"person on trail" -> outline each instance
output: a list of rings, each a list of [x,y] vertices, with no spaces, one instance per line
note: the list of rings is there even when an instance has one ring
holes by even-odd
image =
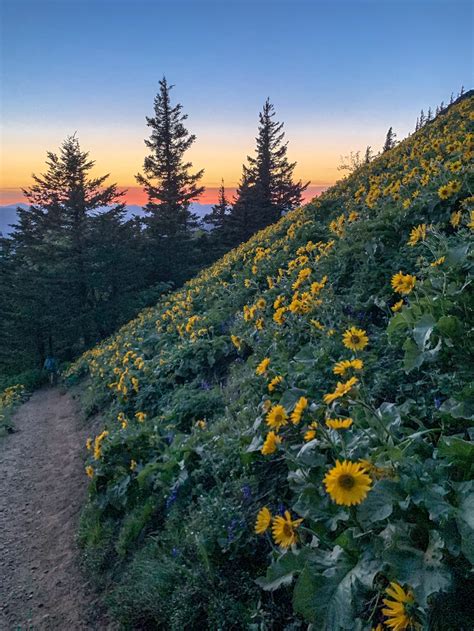
[[[45,360],[43,367],[48,373],[48,378],[51,386],[56,385],[58,376],[58,364],[56,359],[52,355],[48,355]]]

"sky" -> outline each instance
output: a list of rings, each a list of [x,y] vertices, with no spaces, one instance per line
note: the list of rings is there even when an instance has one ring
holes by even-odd
[[[468,0],[0,0],[1,49],[0,54],[1,120],[0,205],[23,201],[21,188],[30,186],[32,173],[43,173],[47,151],[56,151],[65,137],[76,131],[82,147],[96,162],[94,174],[110,173],[111,181],[128,190],[127,203],[144,203],[144,195],[135,180],[147,151],[143,140],[150,134],[144,117],[152,115],[153,100],[163,75],[175,86],[171,94],[189,116],[186,127],[198,138],[188,153],[195,169],[205,168],[203,182],[208,189],[201,202],[213,202],[222,177],[230,191],[237,185],[246,156],[254,150],[259,111],[268,96],[275,105],[278,120],[285,122],[289,159],[297,161],[296,176],[311,183],[310,194],[335,182],[342,174],[337,170],[341,156],[371,146],[378,151],[390,125],[401,139],[412,131],[420,109],[446,101],[463,86],[473,88],[473,3]]]

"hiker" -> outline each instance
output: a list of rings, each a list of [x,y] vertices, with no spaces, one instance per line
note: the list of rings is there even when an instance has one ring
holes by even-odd
[[[52,386],[56,385],[58,376],[58,363],[56,359],[52,355],[48,355],[45,360],[43,367],[43,369],[47,371],[50,384]]]

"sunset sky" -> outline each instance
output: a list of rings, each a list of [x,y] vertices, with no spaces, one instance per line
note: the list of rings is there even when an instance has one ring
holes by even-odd
[[[259,0],[220,1],[182,0],[1,0],[1,106],[2,110],[0,189],[0,205],[22,201],[21,188],[31,184],[31,172],[42,173],[47,150],[55,151],[67,134],[77,132],[81,145],[96,161],[96,174],[109,173],[118,186],[130,188],[128,203],[141,203],[144,199],[133,177],[141,168],[146,149],[143,140],[148,134],[144,116],[152,114],[152,102],[163,74],[175,85],[171,96],[182,103],[189,116],[187,128],[198,136],[189,156],[196,169],[205,168],[204,184],[210,189],[201,202],[212,202],[222,176],[230,189],[237,184],[246,155],[253,150],[259,110],[268,95],[275,105],[278,119],[284,121],[290,159],[298,161],[296,175],[317,187],[329,185],[337,179],[340,156],[370,146],[378,151],[390,125],[401,138],[412,131],[420,109],[449,100],[451,92],[472,87],[473,58],[472,41],[472,3],[466,0],[349,1]]]

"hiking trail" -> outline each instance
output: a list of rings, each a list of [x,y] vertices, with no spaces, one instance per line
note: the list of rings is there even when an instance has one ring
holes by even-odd
[[[1,631],[52,630],[68,630],[75,631],[112,629],[98,600],[80,569],[76,535],[80,511],[86,496],[87,483],[84,471],[83,457],[87,428],[81,426],[76,403],[70,394],[55,388],[38,390],[16,412],[14,418],[15,432],[0,440],[0,627]]]

